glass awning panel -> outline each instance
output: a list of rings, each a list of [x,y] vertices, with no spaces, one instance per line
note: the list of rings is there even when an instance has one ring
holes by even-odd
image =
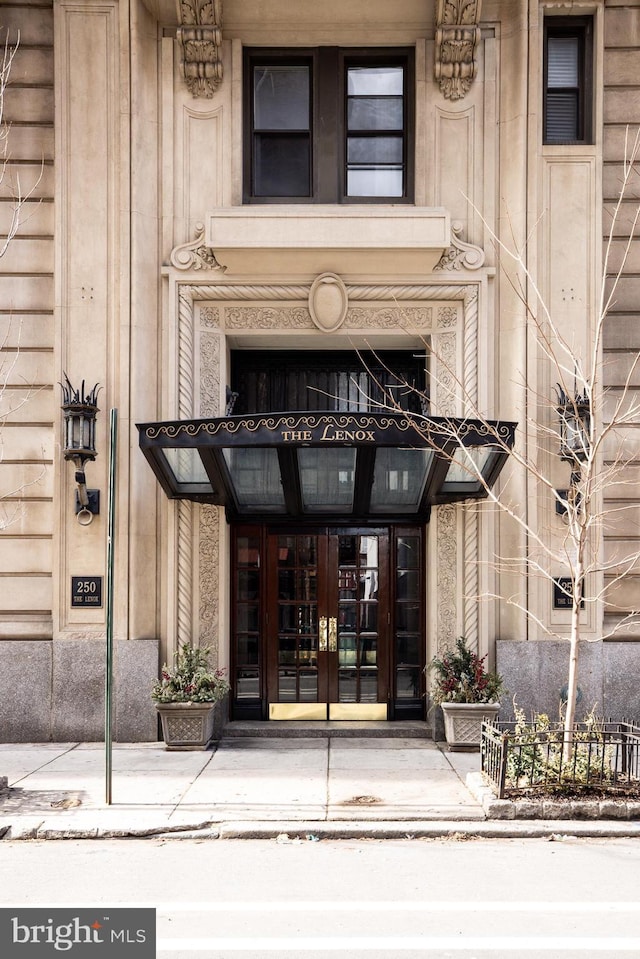
[[[429,472],[435,457],[433,450],[423,449],[400,449],[391,447],[378,449],[376,452],[370,503],[372,514],[395,512],[405,514],[414,514],[419,511]]]
[[[278,459],[277,451],[273,448],[250,447],[223,448],[222,452],[232,483],[239,511],[258,511],[282,513],[286,512],[286,507]]]
[[[244,415],[209,419],[138,424],[140,447],[168,497],[224,505],[231,516],[255,517],[284,516],[329,516],[358,518],[427,518],[432,504],[484,497],[503,467],[514,442],[516,424],[389,413],[297,413]]]
[[[490,481],[492,473],[496,467],[500,452],[489,446],[483,447],[466,447],[462,446],[454,452],[441,488],[442,493],[467,493],[471,495],[477,495],[488,486],[492,485]]]
[[[353,513],[356,461],[357,450],[353,448],[335,448],[331,449],[309,448],[302,448],[297,451],[297,458],[300,480],[303,513]]]
[[[213,493],[212,485],[198,450],[191,448],[168,448],[163,452],[166,459],[166,471],[174,487],[205,495]]]

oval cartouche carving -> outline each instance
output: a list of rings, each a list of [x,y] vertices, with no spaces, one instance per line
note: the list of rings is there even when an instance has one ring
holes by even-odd
[[[344,323],[348,306],[348,295],[344,283],[338,275],[331,273],[325,273],[316,277],[311,287],[309,295],[309,311],[316,326],[321,330],[328,333],[336,330]]]

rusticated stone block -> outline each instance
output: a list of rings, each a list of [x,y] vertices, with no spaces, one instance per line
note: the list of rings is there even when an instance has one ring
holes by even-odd
[[[558,641],[515,641],[499,640],[496,645],[497,670],[504,678],[510,698],[514,697],[518,706],[524,710],[527,717],[537,713],[546,713],[552,721],[559,719],[561,702],[568,679],[569,665],[569,643]],[[603,643],[584,643],[580,645],[579,690],[579,701],[577,705],[577,718],[581,719],[595,707],[601,713],[603,701]],[[506,718],[507,704],[503,703],[503,712]]]
[[[53,642],[52,740],[56,742],[75,741],[101,741],[104,737],[104,714],[105,658],[104,643],[97,640],[67,640]]]
[[[538,819],[543,817],[543,803],[539,801],[523,800],[514,802],[515,810],[515,817],[518,819]]]
[[[640,802],[628,801],[627,804],[627,808],[628,818],[631,820],[640,820]]]
[[[570,802],[564,803],[551,800],[547,800],[543,802],[543,818],[550,820],[563,820],[573,818],[573,813]]]
[[[155,640],[125,640],[116,642],[114,660],[115,715],[114,738],[120,742],[133,742],[156,741],[158,737],[158,724],[155,706],[150,697],[151,688],[158,675],[159,661],[159,642]]]
[[[603,800],[599,802],[599,817],[605,819],[628,819],[628,806],[625,800],[621,799],[619,800]]]
[[[33,641],[12,640],[0,642],[0,742],[36,742],[49,741],[51,737],[51,689],[52,643],[48,641]]]
[[[572,813],[570,818],[577,819],[596,819],[599,815],[599,802],[592,800],[573,800],[570,804]]]
[[[509,800],[494,799],[486,801],[484,806],[486,815],[492,819],[510,820],[515,818],[515,804]]]

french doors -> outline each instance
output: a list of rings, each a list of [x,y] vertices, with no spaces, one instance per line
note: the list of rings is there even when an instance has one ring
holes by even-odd
[[[269,537],[268,669],[267,673],[270,719],[387,719],[389,656],[388,533],[383,529],[274,534]]]
[[[273,527],[238,525],[234,530],[232,576],[232,708],[234,718],[284,720],[376,720],[423,717],[424,713],[423,684],[424,650],[424,604],[423,531],[421,527]]]

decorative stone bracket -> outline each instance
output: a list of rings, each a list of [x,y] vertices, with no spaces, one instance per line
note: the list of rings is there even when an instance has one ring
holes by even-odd
[[[480,17],[482,0],[437,0],[436,6],[435,59],[435,77],[445,98],[455,100],[462,98],[468,91],[477,72],[476,51],[482,34],[478,24]]]
[[[463,224],[459,221],[453,221],[451,228],[452,234],[451,245],[443,254],[434,268],[434,272],[457,270],[464,268],[470,270],[480,269],[484,265],[485,253],[480,247],[464,242],[461,238]]]
[[[195,227],[196,235],[195,240],[178,246],[173,249],[170,258],[171,265],[180,270],[218,270],[224,273],[225,269],[218,263],[213,250],[205,244],[205,229],[203,223],[197,223]]]
[[[220,53],[222,41],[222,0],[180,0],[179,7],[181,25],[177,31],[177,38],[182,50],[181,66],[186,85],[194,97],[203,96],[211,98],[222,80],[223,68]]]

